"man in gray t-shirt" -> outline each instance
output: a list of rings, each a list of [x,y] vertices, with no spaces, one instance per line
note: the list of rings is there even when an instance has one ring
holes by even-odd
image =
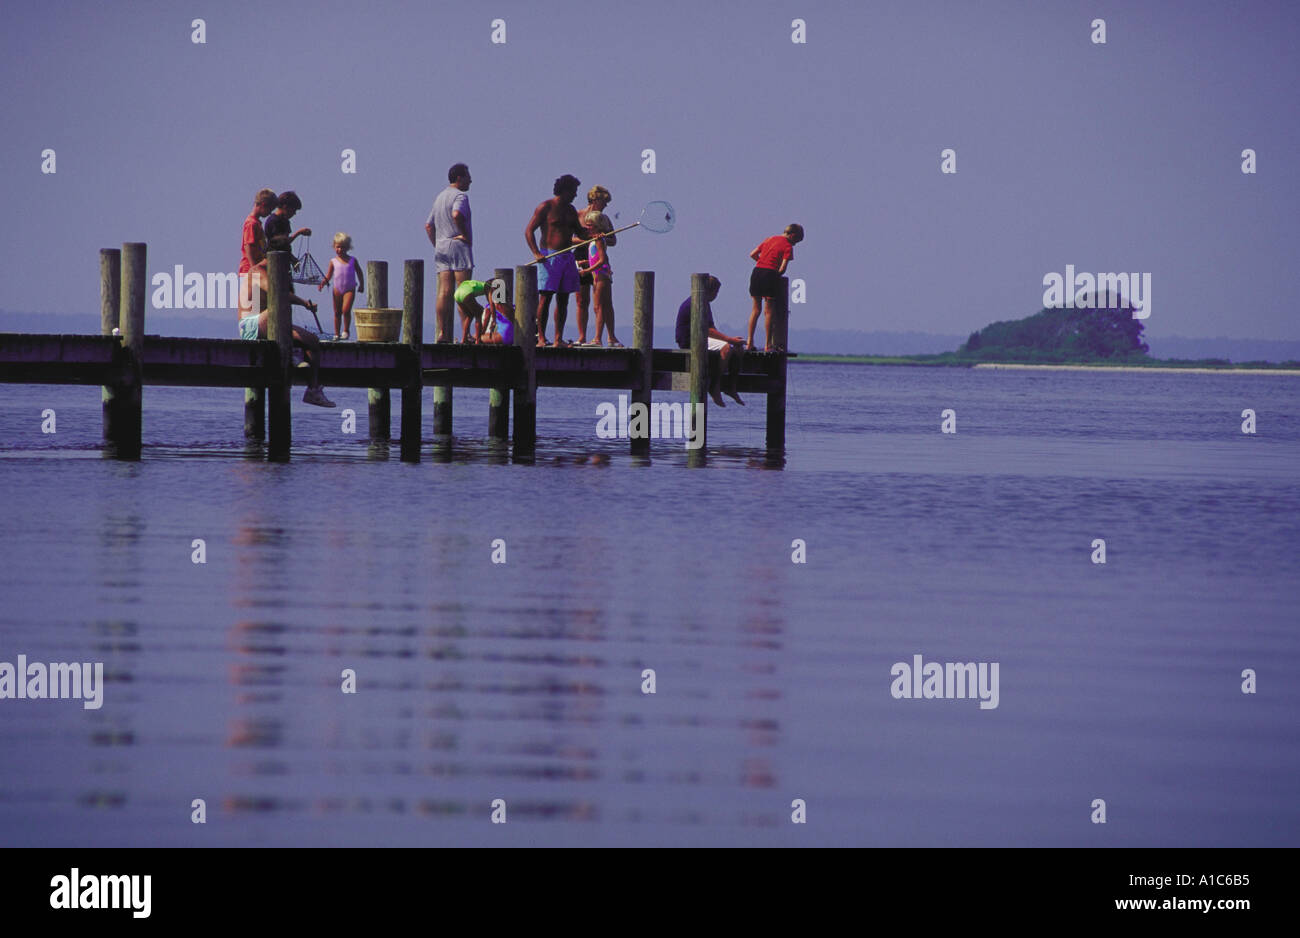
[[[467,192],[472,180],[466,164],[458,163],[449,168],[448,175],[450,184],[435,197],[425,228],[435,253],[435,269],[437,281],[435,306],[437,319],[436,342],[452,341],[452,310],[455,287],[472,277],[473,265],[471,215]]]

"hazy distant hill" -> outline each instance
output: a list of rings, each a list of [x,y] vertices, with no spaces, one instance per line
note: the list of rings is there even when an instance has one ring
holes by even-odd
[[[146,334],[189,336],[208,338],[236,338],[235,311],[230,309],[228,315],[212,316],[177,315],[169,311],[149,309],[146,314]],[[0,309],[0,332],[25,332],[59,334],[97,334],[101,331],[98,311],[85,314],[51,313],[17,313]]]
[[[966,335],[879,331],[791,329],[791,347],[796,351],[831,354],[880,355],[937,354],[955,350],[967,339]],[[1225,358],[1235,362],[1264,360],[1276,362],[1300,360],[1300,340],[1166,337],[1144,335],[1152,357],[1175,359]],[[166,310],[148,310],[147,329],[149,333],[218,338],[234,338],[234,315],[178,315]],[[0,310],[0,332],[98,333],[98,313],[76,314],[42,313],[18,313]],[[673,329],[664,323],[655,330],[656,347],[674,347]],[[619,316],[623,341],[631,342],[631,314]],[[745,322],[722,322],[724,330],[744,331]],[[566,334],[576,335],[572,310]]]

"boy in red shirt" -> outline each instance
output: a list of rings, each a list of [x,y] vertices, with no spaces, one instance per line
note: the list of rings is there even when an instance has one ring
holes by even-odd
[[[267,250],[267,239],[261,220],[276,210],[279,198],[273,189],[262,189],[257,193],[253,210],[244,221],[241,236],[241,259],[238,272],[242,279],[254,266],[264,266]]]
[[[801,225],[792,224],[787,226],[782,235],[774,236],[766,239],[750,253],[750,257],[757,262],[750,279],[750,294],[752,298],[752,310],[748,328],[747,349],[754,349],[754,334],[760,310],[760,302],[765,300],[765,321],[766,339],[764,351],[773,351],[772,328],[773,302],[781,288],[780,280],[794,256],[793,245],[801,242],[805,235]]]

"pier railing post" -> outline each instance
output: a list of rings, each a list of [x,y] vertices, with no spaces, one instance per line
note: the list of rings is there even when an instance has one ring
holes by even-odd
[[[781,277],[781,286],[773,305],[773,338],[776,345],[781,351],[775,354],[769,366],[769,387],[766,397],[766,447],[770,455],[784,453],[785,446],[786,399],[788,336],[788,313],[789,281],[787,277]]]
[[[264,385],[255,387],[244,387],[244,435],[246,440],[261,441],[266,438],[267,390]],[[260,302],[252,302],[260,292],[252,288],[250,281],[249,296],[253,313],[257,315]],[[251,282],[251,271],[249,277]]]
[[[435,437],[448,437],[452,434],[453,420],[453,387],[449,384],[434,383],[433,388],[433,433]],[[437,322],[437,341],[451,343],[455,341],[455,327],[457,306],[454,302],[444,316],[441,310],[435,310],[435,318]],[[435,275],[435,297],[436,295],[436,273]]]
[[[502,385],[489,389],[489,408],[488,433],[490,438],[504,440],[508,438],[509,422],[509,385]],[[505,284],[506,302],[512,302],[512,281],[510,268],[496,268],[494,272],[494,281],[501,281]]]
[[[640,355],[640,389],[631,391],[631,402],[644,404],[647,415],[650,411],[652,391],[653,373],[654,271],[637,271],[634,275],[634,344]],[[635,456],[648,456],[650,452],[650,441],[648,436],[643,437],[637,436],[630,439],[630,453]]]
[[[121,295],[121,249],[105,248],[100,251],[101,299],[101,335],[111,336],[114,329],[119,329],[120,316],[119,307]],[[102,400],[103,438],[107,440],[111,438],[113,398],[115,390],[113,385],[104,385],[101,392]]]
[[[434,384],[433,389],[433,432],[436,437],[448,437],[452,434],[453,420],[453,386],[446,384]]]
[[[246,439],[260,441],[265,439],[266,409],[266,393],[264,387],[245,387],[244,392],[244,434]]]
[[[424,261],[407,259],[404,264],[404,288],[402,340],[410,349],[411,362],[409,371],[402,388],[401,403],[401,461],[419,462],[422,428],[422,372]]]
[[[290,254],[283,251],[270,251],[267,260],[268,294],[268,339],[277,345],[278,358],[268,390],[268,420],[269,426],[268,459],[274,462],[289,462],[291,446],[291,405],[293,360],[292,349],[292,323],[289,296],[290,274]]]
[[[514,337],[515,345],[521,349],[524,368],[524,386],[515,388],[513,399],[514,421],[512,459],[517,462],[532,462],[535,457],[536,427],[536,383],[535,360],[537,333],[537,273],[535,265],[515,267],[515,322]]]
[[[369,419],[369,437],[371,441],[384,442],[391,440],[391,393],[389,388],[368,388]],[[366,285],[368,292],[368,305],[373,308],[388,308],[388,265],[386,261],[370,261],[367,265]]]
[[[118,323],[124,354],[124,372],[111,390],[107,435],[118,458],[139,459],[141,452],[142,430],[142,369],[146,281],[146,245],[142,243],[124,243],[121,250],[121,262]]]
[[[244,387],[244,435],[246,440],[261,441],[266,438],[266,419],[267,403],[265,386]],[[258,291],[252,289],[250,283],[249,292],[250,302],[258,295]],[[252,302],[252,308],[254,315],[258,313],[259,302]],[[251,271],[249,275],[251,281]]]
[[[690,412],[687,416],[687,420],[694,420],[697,413],[703,415],[700,426],[696,430],[701,447],[691,452],[692,457],[703,454],[706,439],[709,369],[706,319],[704,313],[709,273],[693,273],[691,285],[691,336],[690,359]],[[697,409],[697,405],[703,405],[702,409]]]

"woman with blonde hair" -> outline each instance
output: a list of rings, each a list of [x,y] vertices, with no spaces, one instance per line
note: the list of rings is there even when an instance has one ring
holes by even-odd
[[[608,333],[610,347],[619,348],[624,347],[614,334],[614,312],[612,300],[612,269],[607,248],[617,243],[616,235],[606,233],[613,232],[613,225],[603,211],[613,199],[609,190],[596,184],[588,192],[589,206],[578,216],[589,237],[598,237],[588,247],[587,259],[579,259],[578,270],[591,280],[591,294],[595,312],[595,333],[592,341],[584,341],[586,320],[586,283],[580,289],[578,304],[579,343],[588,347],[602,347],[602,329]]]

